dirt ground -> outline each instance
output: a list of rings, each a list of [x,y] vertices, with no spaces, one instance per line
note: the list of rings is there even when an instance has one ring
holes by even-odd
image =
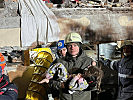
[[[6,67],[10,68],[8,71],[9,78],[11,82],[15,83],[18,88],[18,94],[19,94],[18,98],[25,98],[27,88],[28,88],[29,83],[31,79],[34,68],[35,67],[28,66],[24,66],[21,64],[11,64]]]

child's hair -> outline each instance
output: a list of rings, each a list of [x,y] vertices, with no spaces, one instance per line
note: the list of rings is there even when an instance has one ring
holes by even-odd
[[[92,76],[96,77],[97,82],[97,86],[96,84],[98,91],[101,91],[100,87],[101,83],[101,80],[103,76],[103,71],[99,68],[95,66],[89,66],[87,71],[85,71],[85,77],[89,77]]]

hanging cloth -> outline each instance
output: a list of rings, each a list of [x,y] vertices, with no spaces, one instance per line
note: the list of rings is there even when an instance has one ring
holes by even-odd
[[[37,42],[41,42],[45,44],[49,42],[51,42],[59,40],[59,36],[60,30],[57,21],[57,19],[53,12],[46,6],[44,1],[42,0],[18,0],[19,6],[19,10],[21,17],[21,39],[22,47],[24,47],[31,46],[33,43]]]

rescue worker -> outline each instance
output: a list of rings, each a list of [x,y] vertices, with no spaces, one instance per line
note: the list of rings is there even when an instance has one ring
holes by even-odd
[[[0,100],[17,100],[18,95],[18,91],[16,85],[12,83],[10,83],[9,78],[8,76],[4,74],[4,69],[6,65],[6,62],[2,53],[0,53]]]
[[[64,43],[64,40],[59,40],[56,44],[56,50],[54,46],[54,49],[51,48],[51,50],[53,50],[54,55],[55,53],[55,58],[56,58],[51,64],[52,66],[55,62],[56,64],[57,59],[65,57],[67,51],[66,47]],[[59,96],[59,90],[57,90],[57,89],[53,87],[49,87],[49,91],[48,89],[49,94],[50,94],[52,94],[52,97],[51,96],[51,95],[49,96],[51,97],[49,98],[54,98],[54,100],[58,100]],[[42,76],[46,77],[45,76],[45,74],[46,74],[45,72]],[[55,44],[54,45],[55,47]]]
[[[69,74],[76,74],[80,73],[82,74],[88,67],[89,66],[94,65],[95,67],[96,63],[89,57],[88,57],[81,47],[82,41],[82,40],[81,36],[77,33],[72,32],[68,34],[65,39],[65,43],[67,50],[66,56],[63,58],[57,59],[56,63],[62,63],[65,67],[67,70]],[[69,82],[62,82],[55,80],[49,80],[49,85],[52,87],[54,87],[58,89],[59,91],[59,99],[62,100],[91,100],[91,90],[77,91],[72,94],[71,95],[68,91],[69,87],[68,86]],[[90,77],[90,79],[93,83],[94,82],[96,81],[94,77],[92,77],[94,76]]]
[[[112,69],[117,71],[118,73],[118,83],[119,87],[118,92],[117,100],[133,100],[133,43],[130,41],[124,41],[121,47],[121,50],[124,56],[123,58],[117,61],[113,61],[106,59],[107,60],[102,59],[99,61],[103,62],[104,66],[107,66]]]

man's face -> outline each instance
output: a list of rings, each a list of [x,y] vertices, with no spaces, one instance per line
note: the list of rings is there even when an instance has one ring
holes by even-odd
[[[123,47],[123,52],[125,56],[130,56],[132,52],[132,50],[131,46],[128,45]]]
[[[77,43],[69,43],[67,46],[69,54],[71,54],[73,56],[77,56],[77,55],[79,52],[79,47]]]

